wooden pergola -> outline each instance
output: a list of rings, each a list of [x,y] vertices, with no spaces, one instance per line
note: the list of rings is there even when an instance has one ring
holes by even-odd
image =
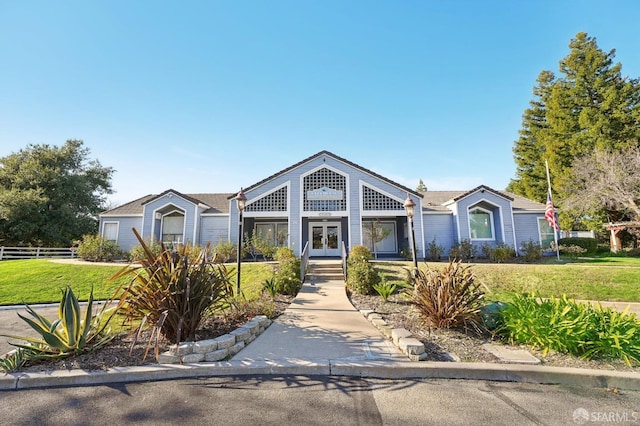
[[[610,248],[611,252],[615,253],[622,248],[621,240],[619,236],[619,232],[626,229],[636,229],[640,228],[640,222],[628,221],[626,222],[622,222],[610,223],[603,225],[604,228],[610,231]]]

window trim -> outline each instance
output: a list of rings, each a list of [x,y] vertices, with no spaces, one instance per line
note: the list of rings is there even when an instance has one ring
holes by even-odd
[[[540,247],[544,250],[548,250],[552,246],[544,247],[543,244],[542,232],[542,228],[541,224],[545,222],[548,226],[548,221],[543,217],[537,217],[538,233]],[[552,242],[555,242],[555,234],[553,229],[549,224],[549,227],[552,231],[548,233],[545,233],[545,235],[551,235],[552,239]]]
[[[117,242],[119,237],[119,226],[120,222],[118,221],[104,221],[103,224],[101,237],[106,240],[105,232],[106,234],[105,229],[107,224],[111,225],[115,224],[116,225],[116,229],[115,236],[116,234],[115,240],[107,240],[109,241],[113,241]]]
[[[472,241],[495,241],[495,225],[493,212],[477,205],[468,208],[467,213],[467,218],[469,239]],[[473,238],[472,233],[471,219],[472,211],[476,211],[474,210],[478,210],[489,215],[489,221],[491,233],[491,238]]]
[[[177,213],[181,215],[183,220],[182,233],[182,240],[177,242],[179,244],[184,244],[186,241],[185,237],[186,233],[186,212],[178,208],[167,212],[162,215],[160,226],[160,240],[165,243],[164,238],[165,232],[164,234],[165,217]],[[167,234],[170,235],[179,235],[177,234]],[[175,240],[171,242],[176,243]]]
[[[281,221],[272,222],[266,221],[255,221],[253,228],[253,232],[255,235],[258,231],[258,226],[272,226],[275,231],[273,235],[275,245],[278,247],[288,247],[289,239],[289,223]],[[278,242],[278,232],[279,228],[286,228],[286,237],[282,246]]]
[[[397,222],[393,220],[385,220],[381,219],[380,222],[382,224],[392,224],[392,230],[387,238],[393,237],[394,249],[392,250],[376,250],[378,254],[398,253],[398,239]],[[363,219],[361,223],[362,235],[362,243],[367,247],[372,246],[367,233],[366,230],[367,223],[371,222],[375,222],[378,220],[370,220],[369,218]],[[381,244],[384,240],[380,242],[376,244]]]

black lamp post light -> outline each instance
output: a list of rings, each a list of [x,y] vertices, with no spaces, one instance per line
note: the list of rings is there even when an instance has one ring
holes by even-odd
[[[414,277],[418,269],[416,253],[415,239],[413,221],[413,216],[414,218],[416,204],[411,198],[409,194],[407,194],[407,198],[403,204],[408,220],[409,228],[410,245],[411,243],[413,265],[414,267],[413,273]]]
[[[243,221],[243,211],[246,204],[247,198],[242,189],[242,187],[240,191],[235,198],[236,202],[239,213],[239,230],[237,252],[237,273],[236,292],[236,296],[240,295],[241,264],[242,256],[242,243]]]

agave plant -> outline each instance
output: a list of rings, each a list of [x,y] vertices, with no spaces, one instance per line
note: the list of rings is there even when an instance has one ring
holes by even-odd
[[[104,306],[100,314],[94,317],[92,313],[93,305],[93,290],[91,291],[88,302],[88,306],[84,316],[81,315],[79,303],[71,288],[67,286],[63,291],[58,311],[58,318],[52,321],[37,313],[31,306],[27,305],[26,310],[31,317],[25,316],[18,313],[19,317],[38,333],[39,337],[5,335],[6,337],[18,339],[28,343],[24,344],[11,343],[12,345],[24,350],[20,352],[20,357],[28,359],[55,357],[62,357],[89,351],[103,346],[113,338],[108,332],[107,327],[110,320],[113,316],[115,309],[103,322],[103,315],[106,311]]]

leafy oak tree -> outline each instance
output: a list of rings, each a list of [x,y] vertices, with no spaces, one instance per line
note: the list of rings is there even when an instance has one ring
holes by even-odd
[[[24,149],[0,159],[0,245],[24,245],[69,246],[74,239],[78,239],[85,234],[95,233],[97,229],[97,217],[105,205],[105,195],[112,193],[111,186],[112,168],[102,166],[99,161],[88,159],[89,151],[80,140],[68,140],[63,146],[29,145]]]
[[[508,190],[541,202],[546,200],[547,189],[544,160],[548,160],[554,193],[554,202],[561,207],[576,185],[571,174],[575,159],[597,150],[619,150],[638,145],[640,140],[640,85],[638,80],[622,76],[620,63],[614,63],[615,50],[605,52],[599,48],[595,38],[579,32],[569,45],[570,53],[559,62],[559,77],[548,71],[541,71],[534,89],[534,98],[523,115],[522,129],[513,149],[517,169],[515,178],[510,182]],[[566,228],[581,226],[577,213],[561,208],[560,219],[561,225]],[[600,214],[606,209],[603,205]]]

